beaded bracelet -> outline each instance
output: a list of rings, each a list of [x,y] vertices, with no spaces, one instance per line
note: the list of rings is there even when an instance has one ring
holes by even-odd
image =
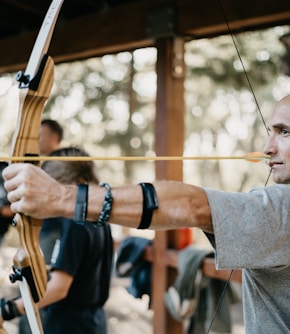
[[[105,187],[107,191],[104,198],[104,201],[102,210],[97,221],[93,223],[96,226],[102,226],[106,224],[108,222],[110,215],[112,207],[113,197],[112,197],[110,185],[107,183],[101,183],[100,185],[101,187]]]

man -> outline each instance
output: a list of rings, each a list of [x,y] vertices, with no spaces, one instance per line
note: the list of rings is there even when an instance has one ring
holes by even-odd
[[[174,229],[188,227],[198,227],[215,237],[217,268],[243,268],[243,294],[245,327],[247,333],[290,333],[289,303],[290,297],[289,281],[290,274],[290,189],[287,185],[290,181],[290,96],[286,96],[277,104],[269,121],[269,136],[263,152],[270,156],[268,164],[272,170],[274,180],[278,185],[254,189],[248,193],[232,193],[217,191],[173,181],[155,182],[152,188],[147,184],[115,188],[111,192],[103,187],[91,186],[89,189],[87,218],[92,221],[97,219],[102,223],[109,222],[131,227],[149,227],[153,229]],[[60,185],[37,167],[26,164],[14,164],[4,170],[5,185],[12,210],[39,218],[63,215],[72,218],[75,210],[77,187],[73,185]],[[108,200],[113,196],[113,204]]]
[[[48,119],[44,119],[41,123],[39,139],[39,144],[40,154],[43,155],[48,155],[52,152],[58,149],[63,138],[63,129],[59,123],[57,121]]]

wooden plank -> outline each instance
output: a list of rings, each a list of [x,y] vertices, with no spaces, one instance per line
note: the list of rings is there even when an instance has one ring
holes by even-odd
[[[168,270],[167,266],[164,262],[164,251],[167,246],[167,233],[162,231],[157,232],[154,239],[154,243],[151,249],[152,275],[152,308],[154,311],[154,316],[152,325],[153,327],[153,333],[158,333],[163,334],[167,333],[167,315],[164,303],[163,304],[164,296],[164,291],[166,291],[168,286],[167,280],[168,278]]]
[[[202,268],[203,275],[210,278],[214,278],[227,281],[231,274],[231,280],[238,283],[242,283],[242,270],[233,270],[232,275],[230,270],[220,270],[216,269],[215,262],[214,258],[205,258],[203,261],[201,268]],[[170,267],[177,268],[178,260],[178,251],[173,249],[167,249],[163,254],[162,258],[165,264]],[[147,261],[152,262],[153,260],[153,247],[147,247],[144,253],[144,257]]]
[[[290,2],[285,1],[267,0],[262,2],[258,0],[246,0],[242,1],[226,0],[216,1],[218,0],[197,1],[183,0],[179,6],[178,25],[178,30],[181,35],[185,36],[187,35],[192,38],[199,38],[217,36],[229,33],[227,22],[232,33],[237,33],[254,30],[286,24],[289,24],[290,12]]]
[[[242,283],[242,271],[240,270],[221,270],[217,270],[215,266],[215,260],[213,259],[207,258],[203,260],[202,270],[204,275],[208,277],[213,278],[224,280],[227,281],[230,276],[231,275],[231,281],[236,281],[234,282]],[[232,275],[231,272],[232,271]]]
[[[97,12],[87,16],[72,20],[59,20],[51,43],[50,54],[56,63],[76,60],[148,46],[154,46],[158,39],[148,33],[148,15],[158,7],[171,6],[176,16],[174,20],[175,28],[175,36],[183,36],[189,39],[206,37],[229,33],[224,17],[216,0],[203,1],[181,0],[172,1],[168,0],[140,0],[111,8],[106,11]],[[288,24],[290,17],[290,1],[263,0],[246,0],[242,1],[222,0],[225,15],[232,32],[240,32],[274,26],[280,24]],[[13,37],[0,40],[0,50],[5,51],[0,53],[0,73],[16,71],[24,68],[37,35],[38,29],[34,31],[24,31]]]
[[[157,87],[156,110],[156,126],[155,130],[156,150],[157,155],[179,155],[183,153],[184,136],[184,54],[184,40],[167,38],[157,40]],[[176,268],[168,266],[164,258],[164,254],[169,246],[169,241],[171,247],[177,247],[176,243],[178,231],[158,231],[153,244],[153,254],[152,258],[153,266],[153,301],[152,303],[154,311],[153,330],[155,334],[182,334],[182,324],[171,317],[164,304],[164,293],[176,278]],[[156,165],[156,179],[165,179],[182,180],[182,161],[159,161]]]

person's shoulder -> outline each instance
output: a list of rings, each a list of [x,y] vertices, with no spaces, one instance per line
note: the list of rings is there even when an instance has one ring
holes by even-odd
[[[256,197],[263,198],[263,202],[265,203],[269,201],[273,203],[277,203],[280,205],[290,205],[290,188],[288,185],[284,184],[275,184],[277,185],[273,185],[257,188],[255,188],[251,189],[250,194],[254,195]]]
[[[276,193],[290,193],[290,186],[286,184],[275,184],[273,185],[266,186],[260,187],[255,187],[250,190],[250,192],[259,192]]]

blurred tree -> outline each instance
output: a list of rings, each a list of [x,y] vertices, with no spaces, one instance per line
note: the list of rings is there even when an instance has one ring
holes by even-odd
[[[83,145],[92,154],[98,156],[142,156],[153,149],[154,142],[153,129],[155,114],[154,104],[156,91],[156,76],[154,70],[156,53],[154,49],[143,50],[142,62],[139,57],[140,50],[131,53],[126,52],[115,55],[109,55],[99,58],[89,59],[85,61],[59,65],[56,72],[55,88],[46,107],[46,113],[50,114],[50,117],[58,119],[65,126],[66,141],[75,144]],[[117,182],[124,183],[131,179],[137,163],[103,161],[98,164],[104,176],[112,179],[112,175],[117,175]],[[154,174],[154,167],[151,163],[150,171]],[[147,84],[151,89],[146,89]],[[146,53],[151,53],[146,57]]]
[[[281,62],[285,49],[278,38],[289,28],[277,27],[278,28],[254,32],[249,32],[234,36],[223,36],[213,39],[206,39],[189,42],[186,50],[187,78],[185,83],[187,112],[185,121],[186,127],[185,154],[192,155],[242,155],[252,151],[262,151],[267,134],[264,123],[276,100],[289,92],[284,83],[290,80],[280,72]],[[244,190],[254,185],[262,185],[265,181],[269,170],[262,165],[255,166],[248,162],[203,161],[185,164],[185,178],[191,182],[199,180],[201,184],[228,190]],[[280,86],[282,81],[284,86]]]
[[[196,40],[186,43],[186,52],[185,57],[187,72],[185,83],[186,115],[185,155],[238,155],[262,150],[266,135],[259,109],[266,120],[276,100],[289,93],[289,78],[280,72],[281,61],[286,51],[279,38],[289,30],[286,26],[261,31],[244,33],[236,36],[221,36],[216,38]],[[156,49],[148,48],[69,63],[63,63],[55,67],[55,82],[52,93],[45,108],[45,116],[59,121],[65,128],[65,144],[82,145],[91,155],[102,156],[141,156],[154,154],[154,134],[156,79],[155,67],[156,59]],[[202,184],[227,190],[244,190],[251,186],[263,184],[268,172],[266,166],[238,161],[191,161],[184,162],[184,178],[186,182],[198,182]],[[99,161],[97,165],[102,179],[118,184],[154,179],[154,162],[127,162]],[[0,149],[4,152],[9,152],[11,136],[15,126],[17,113],[10,104],[16,91],[14,79],[14,74],[0,76],[0,119],[3,126],[0,135]],[[233,37],[238,50],[234,46]]]

